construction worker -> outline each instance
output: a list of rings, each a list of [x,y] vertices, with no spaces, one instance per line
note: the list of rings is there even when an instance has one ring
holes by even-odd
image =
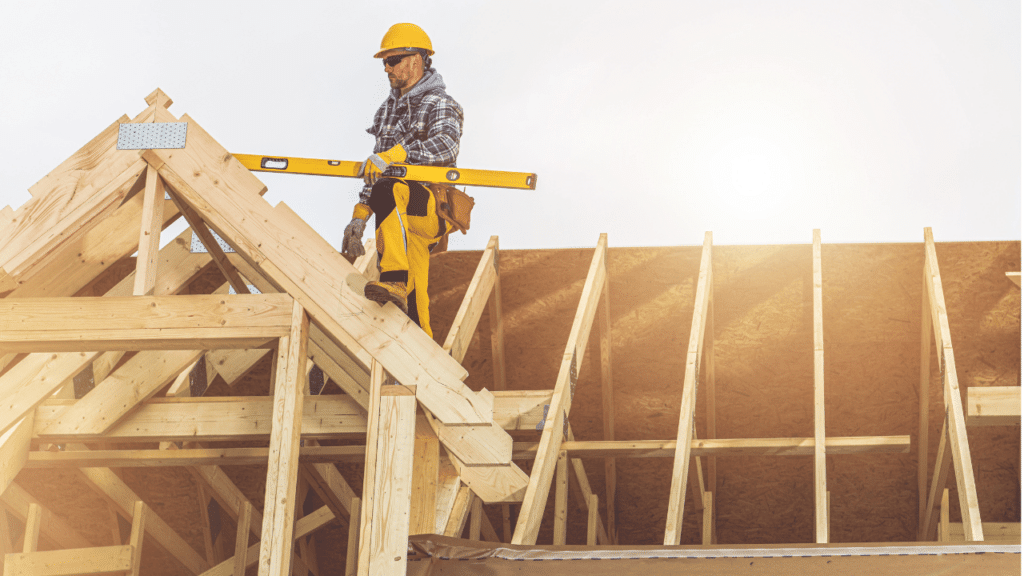
[[[449,230],[449,224],[438,216],[434,194],[428,187],[418,182],[386,177],[382,174],[390,164],[401,163],[455,167],[463,121],[463,108],[446,93],[441,75],[431,66],[432,44],[426,33],[415,24],[401,23],[392,26],[383,37],[380,48],[373,58],[381,58],[392,90],[375,114],[373,124],[367,131],[376,137],[373,153],[361,166],[364,185],[342,240],[342,254],[351,259],[363,255],[362,238],[366,221],[374,214],[379,280],[367,283],[363,292],[367,298],[382,305],[392,301],[432,336],[429,315],[428,277],[430,252]]]

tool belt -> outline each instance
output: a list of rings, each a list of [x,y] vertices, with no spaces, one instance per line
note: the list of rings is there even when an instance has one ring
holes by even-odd
[[[450,224],[450,229],[445,232],[433,252],[437,253],[447,249],[447,237],[450,232],[457,229],[464,234],[469,229],[471,212],[475,204],[474,199],[461,190],[449,185],[441,183],[430,183],[426,185],[431,191],[435,199],[436,211],[439,217]]]

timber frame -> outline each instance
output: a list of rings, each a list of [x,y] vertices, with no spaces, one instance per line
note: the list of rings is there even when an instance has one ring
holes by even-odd
[[[146,98],[148,107],[132,119],[123,116],[30,189],[33,199],[0,220],[0,490],[0,554],[5,574],[66,574],[104,570],[140,573],[144,533],[190,574],[240,575],[256,564],[260,575],[318,574],[316,530],[338,520],[349,528],[345,574],[405,574],[409,535],[436,534],[528,546],[536,545],[553,484],[554,545],[566,544],[570,476],[574,477],[591,547],[617,544],[617,458],[672,458],[672,470],[663,544],[680,545],[688,489],[704,546],[716,545],[717,457],[804,456],[813,459],[814,544],[829,544],[830,502],[825,457],[849,454],[911,452],[911,436],[826,436],[821,234],[814,229],[808,270],[813,292],[813,436],[790,438],[717,438],[715,401],[714,252],[711,232],[704,237],[685,361],[677,436],[666,440],[616,440],[607,234],[599,236],[552,389],[508,391],[497,236],[488,242],[443,345],[434,343],[394,306],[380,307],[361,298],[362,285],[376,276],[371,238],[366,255],[350,265],[283,203],[273,208],[261,197],[267,188],[188,116],[174,117],[170,100],[159,88]],[[932,232],[925,229],[919,447],[920,541],[984,541],[990,526],[981,521],[966,426],[1020,426],[1020,389],[971,389],[967,415],[963,408]],[[113,546],[97,546],[23,489],[17,475],[34,468],[72,468],[110,504]],[[194,549],[111,468],[184,466],[197,481],[205,550]],[[602,439],[578,441],[568,420],[593,325],[598,325]],[[115,145],[121,122],[188,122],[188,143],[184,149],[118,150]],[[485,308],[489,308],[493,386],[476,392],[466,387],[464,360]],[[271,396],[203,396],[216,375],[232,386],[271,353]],[[932,341],[939,361],[944,418],[933,474],[928,469],[930,358]],[[223,466],[267,464],[264,507],[255,506],[225,474]],[[138,251],[135,270],[101,296],[82,296],[82,290],[114,263]],[[945,486],[952,466],[963,524],[950,527]],[[334,464],[363,462],[363,483],[358,494]],[[602,460],[605,493],[592,490],[583,459]],[[182,215],[190,228],[160,249],[160,232]],[[705,386],[706,414],[703,438],[696,435],[697,386]],[[220,284],[202,295],[189,289],[195,279],[220,273]],[[502,526],[492,524],[483,506],[501,507]],[[119,517],[132,522],[127,542],[118,534]],[[235,533],[212,527],[223,517],[236,522]],[[1019,524],[990,528],[1019,539]],[[194,232],[208,251],[194,253],[188,248]],[[20,547],[10,517],[25,522]],[[303,507],[312,493],[324,504],[311,512]],[[256,441],[260,447],[210,445]],[[528,475],[516,463],[533,462]],[[71,552],[79,564],[67,569]]]

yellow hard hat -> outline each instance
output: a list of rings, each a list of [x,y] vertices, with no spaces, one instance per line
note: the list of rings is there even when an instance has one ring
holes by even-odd
[[[373,58],[381,58],[383,52],[397,48],[418,48],[426,50],[428,56],[433,55],[432,45],[430,40],[426,33],[417,25],[409,23],[399,23],[390,27],[384,36],[381,42],[380,51],[375,54]]]

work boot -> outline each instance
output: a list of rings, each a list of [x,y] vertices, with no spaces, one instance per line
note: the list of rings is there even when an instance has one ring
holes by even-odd
[[[406,287],[404,282],[391,282],[371,281],[366,284],[364,288],[364,294],[367,299],[378,303],[382,306],[388,302],[392,302],[401,309],[404,313],[408,313],[407,304],[407,294]]]

